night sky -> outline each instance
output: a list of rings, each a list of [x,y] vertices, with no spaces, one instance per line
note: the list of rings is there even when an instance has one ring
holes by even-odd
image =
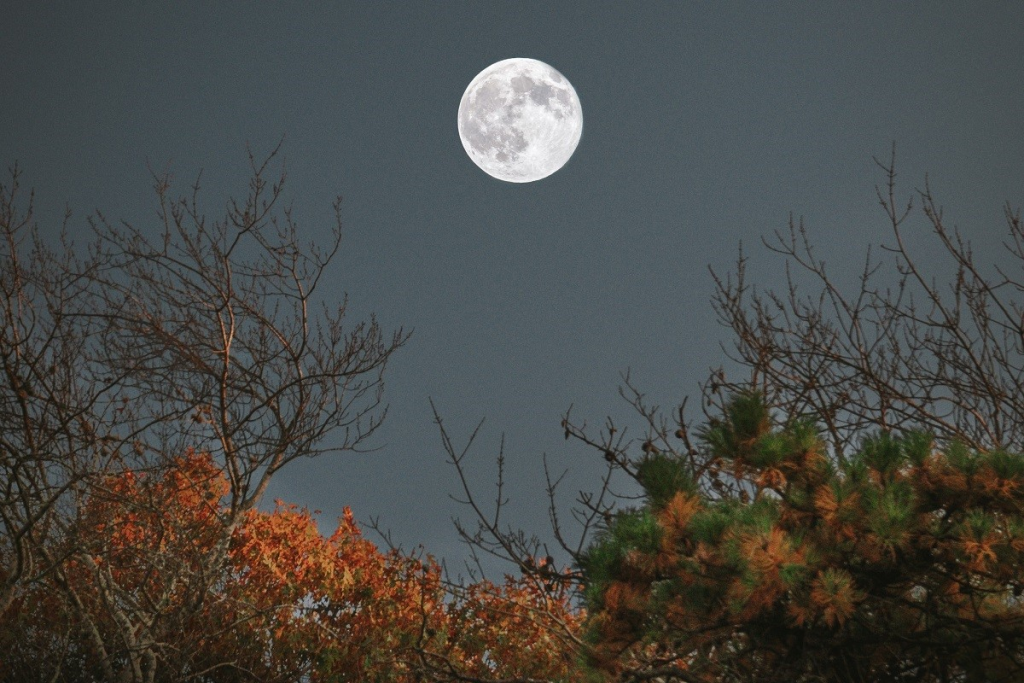
[[[741,241],[752,258],[750,277],[763,287],[782,283],[781,261],[760,247],[760,238],[800,216],[840,279],[859,270],[866,248],[889,237],[873,189],[883,179],[871,158],[887,158],[895,141],[900,187],[907,197],[928,178],[933,192],[984,262],[1004,237],[1003,206],[1024,201],[1024,65],[1024,3],[648,3],[588,2],[82,3],[15,0],[0,10],[0,161],[23,168],[23,183],[35,188],[40,230],[55,236],[66,206],[72,209],[71,232],[85,240],[92,211],[157,231],[151,172],[171,171],[181,193],[202,173],[203,197],[210,216],[247,189],[246,146],[261,157],[281,143],[288,173],[287,200],[305,237],[328,239],[335,195],[343,196],[344,243],[328,274],[331,296],[348,294],[353,322],[375,311],[386,328],[410,328],[414,335],[390,365],[385,394],[391,410],[373,453],[300,461],[280,473],[268,496],[322,510],[325,532],[346,504],[364,521],[376,516],[406,548],[420,544],[455,564],[465,558],[449,519],[461,510],[448,496],[459,492],[430,413],[431,397],[460,444],[482,417],[487,421],[472,454],[472,476],[482,499],[490,501],[494,456],[503,433],[509,464],[510,522],[544,534],[547,527],[541,458],[546,452],[556,470],[569,469],[563,504],[602,470],[600,455],[564,438],[559,423],[566,408],[598,425],[609,415],[640,430],[616,392],[625,369],[654,402],[671,407],[722,361],[728,332],[715,324],[709,266],[727,273]],[[585,132],[566,167],[536,183],[511,184],[492,179],[471,162],[459,141],[455,118],[464,89],[482,68],[509,57],[530,57],[551,64],[571,81],[582,103]],[[934,251],[919,220],[909,235],[925,261]]]

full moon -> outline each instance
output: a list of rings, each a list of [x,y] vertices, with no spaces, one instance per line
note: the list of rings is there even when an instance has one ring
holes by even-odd
[[[545,178],[561,168],[574,153],[582,134],[582,113],[578,96],[569,81],[554,68],[540,61],[526,58],[513,58],[492,64],[474,78],[463,95],[458,112],[458,129],[463,146],[474,163],[491,176],[507,182],[524,183]]]

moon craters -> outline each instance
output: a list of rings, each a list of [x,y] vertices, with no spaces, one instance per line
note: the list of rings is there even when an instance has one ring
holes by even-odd
[[[458,120],[460,137],[467,154],[485,172],[502,180],[521,183],[541,179],[555,172],[568,161],[578,144],[582,131],[582,114],[577,95],[569,82],[553,68],[537,60],[523,59],[509,59],[492,65],[479,74],[469,85],[460,104]]]

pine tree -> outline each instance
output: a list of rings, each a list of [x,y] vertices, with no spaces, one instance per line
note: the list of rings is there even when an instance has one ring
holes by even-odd
[[[711,420],[701,433],[702,447],[721,462],[743,495],[710,496],[690,475],[686,460],[650,448],[634,466],[645,494],[642,505],[616,513],[582,557],[596,665],[625,680],[736,681],[1024,681],[1024,517],[1024,457],[1000,451],[978,452],[957,444],[940,448],[926,433],[879,434],[865,439],[855,453],[839,462],[829,456],[814,424],[798,419],[777,423],[758,393],[733,396],[720,418]]]

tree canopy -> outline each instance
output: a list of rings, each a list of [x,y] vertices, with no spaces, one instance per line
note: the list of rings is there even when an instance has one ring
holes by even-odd
[[[1024,457],[1000,451],[979,452],[956,443],[940,449],[925,433],[876,434],[840,464],[830,459],[816,424],[794,418],[776,424],[761,396],[752,393],[734,397],[723,417],[708,423],[701,436],[715,463],[752,492],[750,500],[703,494],[680,458],[653,450],[643,456],[636,469],[645,494],[642,506],[619,511],[581,558],[596,659],[605,670],[631,680],[734,681],[1019,681],[1024,674],[1024,579],[1018,571],[1024,560]]]
[[[191,580],[217,544],[229,481],[208,453],[189,452],[174,460],[174,467],[154,473],[125,472],[109,476],[84,500],[75,535],[78,548],[52,579],[36,581],[20,593],[1,620],[2,680],[129,680],[218,682],[222,681],[451,680],[566,680],[575,662],[569,645],[582,620],[565,590],[525,577],[457,586],[446,581],[440,565],[430,557],[380,550],[363,536],[348,508],[331,535],[322,535],[311,511],[278,501],[274,511],[248,510],[230,537],[226,561],[201,596],[191,590]],[[152,614],[136,642],[124,640],[122,619]]]
[[[537,534],[503,527],[503,454],[494,509],[478,503],[465,475],[465,457],[434,414],[477,526],[456,522],[469,548],[506,559],[513,571],[500,580],[455,580],[425,551],[382,550],[366,538],[347,507],[331,535],[320,533],[315,512],[279,501],[272,511],[258,505],[275,473],[301,459],[363,449],[384,418],[383,375],[390,358],[408,339],[401,329],[386,336],[375,319],[349,324],[344,301],[328,302],[317,286],[340,244],[340,220],[327,247],[302,244],[289,211],[277,212],[283,177],[268,183],[268,164],[253,160],[249,192],[215,221],[201,213],[198,194],[172,199],[166,178],[155,178],[161,224],[157,234],[93,217],[93,243],[83,252],[66,239],[55,249],[33,227],[32,206],[20,207],[17,170],[0,196],[0,681],[417,681],[487,683],[558,681],[971,683],[1024,680],[1024,401],[1024,303],[1019,302],[1024,235],[1020,214],[1007,208],[1007,253],[1019,269],[999,265],[989,277],[957,230],[949,230],[927,188],[919,194],[922,218],[953,265],[951,287],[940,287],[903,239],[914,203],[897,203],[893,162],[878,197],[892,230],[896,287],[877,282],[880,265],[868,259],[857,290],[846,294],[815,255],[802,225],[767,244],[786,258],[790,277],[782,294],[749,287],[742,254],[733,277],[716,278],[714,305],[733,340],[729,368],[714,368],[702,388],[701,419],[695,426],[682,404],[667,417],[626,379],[622,394],[643,420],[643,438],[632,439],[609,418],[597,433],[565,414],[564,434],[593,448],[604,462],[603,486],[576,499],[577,536],[561,524],[557,475],[545,469],[558,562]],[[796,285],[799,271],[820,288],[808,296]],[[621,481],[631,482],[639,497],[615,493]]]

